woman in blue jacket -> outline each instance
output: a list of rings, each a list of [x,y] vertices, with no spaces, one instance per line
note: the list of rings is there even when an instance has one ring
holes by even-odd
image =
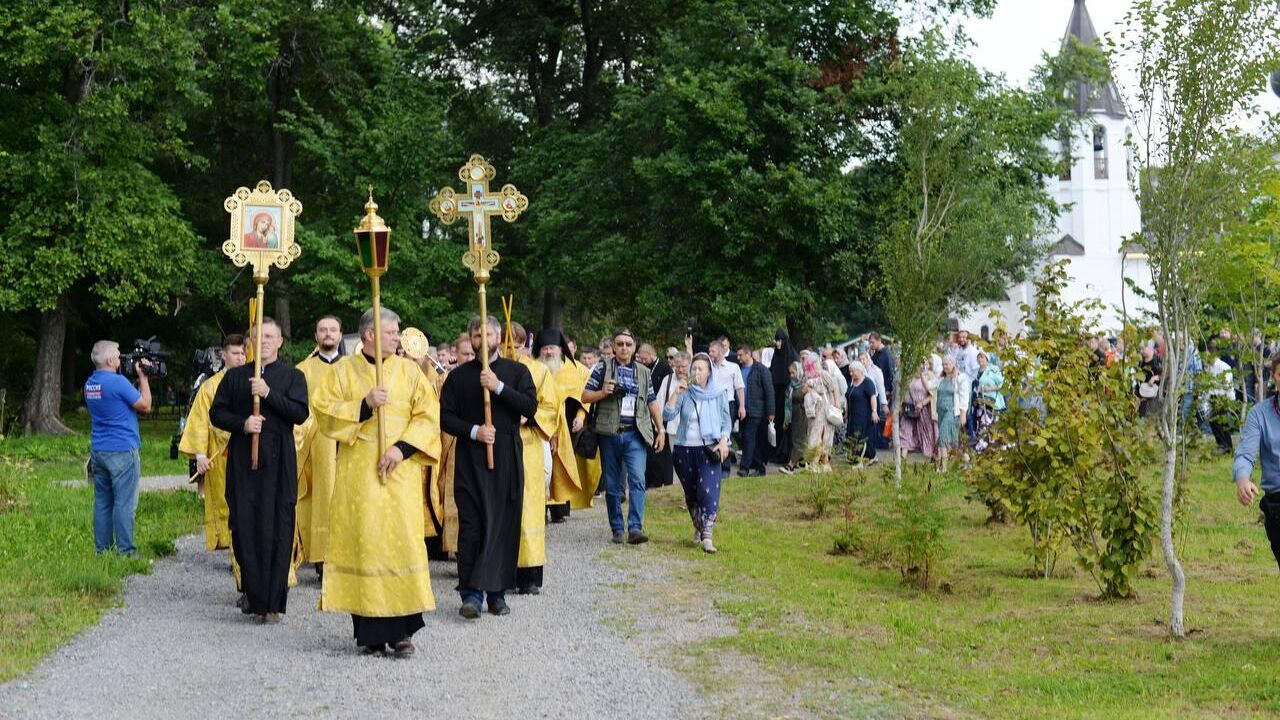
[[[674,392],[664,408],[664,422],[679,417],[679,429],[676,437],[672,438],[674,469],[683,487],[687,506],[695,529],[695,540],[706,553],[716,553],[712,540],[712,531],[718,512],[721,478],[721,466],[729,451],[728,442],[731,425],[727,398],[719,389],[712,376],[710,356],[699,352],[691,361],[692,384],[685,378],[678,379]]]

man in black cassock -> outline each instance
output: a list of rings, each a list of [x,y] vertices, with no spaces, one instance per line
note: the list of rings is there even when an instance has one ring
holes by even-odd
[[[233,550],[240,569],[243,594],[239,604],[243,613],[256,615],[264,622],[275,623],[286,610],[288,576],[293,544],[297,490],[297,469],[293,427],[306,421],[309,413],[305,375],[277,357],[283,341],[278,324],[266,317],[260,326],[262,378],[254,378],[251,363],[228,371],[216,393],[210,411],[211,424],[230,433],[226,491]],[[251,445],[254,434],[259,436],[258,470],[251,469]],[[253,397],[260,397],[260,415],[253,415]]]
[[[528,368],[518,362],[500,358],[497,354],[500,325],[492,315],[484,327],[477,316],[468,326],[473,348],[480,349],[480,332],[486,332],[490,353],[489,370],[483,372],[479,358],[459,366],[446,377],[441,393],[441,428],[457,438],[454,493],[459,519],[457,562],[459,581],[458,588],[463,604],[459,614],[468,619],[477,619],[487,593],[490,613],[503,616],[510,612],[505,600],[505,590],[515,587],[523,497],[523,453],[520,435],[521,417],[533,419],[537,411],[537,392]],[[482,387],[491,391],[492,425],[485,425]],[[488,471],[486,445],[494,446],[494,470]]]

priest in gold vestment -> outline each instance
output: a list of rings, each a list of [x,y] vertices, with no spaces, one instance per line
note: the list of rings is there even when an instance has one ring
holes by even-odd
[[[205,511],[204,531],[207,551],[230,548],[229,510],[226,498],[227,445],[231,434],[213,426],[208,415],[217,389],[227,370],[242,366],[246,359],[244,337],[234,333],[224,339],[220,352],[223,369],[206,379],[196,391],[179,443],[179,451],[196,462],[196,471],[202,479]]]
[[[329,508],[337,467],[337,442],[320,432],[313,398],[309,398],[312,412],[307,421],[295,429],[295,441],[298,457],[298,479],[297,524],[303,560],[314,564],[318,574],[322,574],[329,534]],[[315,325],[316,349],[295,367],[305,375],[309,391],[313,397],[317,388],[321,387],[340,358],[341,322],[335,316],[324,316]]]
[[[550,489],[547,503],[551,522],[565,522],[571,509],[591,508],[592,494],[584,488],[572,442],[571,424],[577,416],[586,414],[580,398],[585,385],[578,363],[573,359],[566,338],[559,329],[547,328],[538,333],[531,352],[552,374],[560,401],[557,427],[550,445],[553,463]]]
[[[546,561],[545,533],[548,493],[551,470],[551,457],[549,442],[555,435],[559,420],[560,404],[555,381],[546,367],[530,356],[527,347],[528,336],[526,330],[516,322],[511,327],[516,360],[525,366],[531,374],[537,395],[537,412],[532,418],[523,418],[520,430],[523,455],[524,481],[517,574],[517,586],[519,594],[538,594],[543,584],[543,571]]]
[[[330,505],[329,538],[320,604],[320,610],[352,613],[355,640],[365,654],[380,654],[390,647],[399,658],[413,655],[412,635],[425,624],[421,613],[435,609],[422,524],[424,466],[438,462],[440,454],[439,404],[432,384],[413,361],[395,355],[399,340],[399,317],[383,307],[381,317],[383,364],[383,384],[376,386],[372,311],[366,312],[359,323],[363,352],[340,361],[312,398],[322,433],[338,442],[337,476]],[[382,411],[385,433],[385,451],[379,455],[377,409]]]

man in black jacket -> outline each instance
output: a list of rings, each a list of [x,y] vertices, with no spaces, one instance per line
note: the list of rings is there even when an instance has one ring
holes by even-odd
[[[766,474],[767,422],[772,424],[775,414],[775,398],[772,378],[768,370],[754,360],[751,347],[744,343],[737,352],[745,387],[744,396],[746,415],[740,426],[742,453],[739,476],[755,475],[762,476]]]

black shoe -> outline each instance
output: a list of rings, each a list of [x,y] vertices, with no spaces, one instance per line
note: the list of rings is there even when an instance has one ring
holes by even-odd
[[[511,611],[504,598],[491,597],[489,600],[489,612],[496,616],[504,616],[510,614]]]
[[[739,469],[737,473],[738,477],[746,477],[751,473],[747,470],[743,469]]]
[[[409,637],[402,640],[393,644],[392,648],[396,659],[407,659],[413,656],[415,648]]]
[[[765,469],[758,469],[753,471],[752,471],[751,475],[757,477],[765,477],[767,473]]]
[[[464,619],[473,620],[480,618],[481,611],[478,605],[469,601],[462,604],[459,613]]]
[[[649,539],[647,535],[640,531],[633,531],[628,534],[627,539],[627,544],[636,545],[647,543]]]
[[[380,655],[384,652],[386,648],[385,644],[381,645],[360,646],[360,654],[365,656]]]
[[[242,593],[236,602],[236,606],[241,610],[242,614],[253,614],[249,607],[247,596],[246,594]]]
[[[624,533],[620,532],[615,532],[612,536],[612,542],[615,544],[623,544],[627,539]]]
[[[314,567],[317,575],[320,579],[323,579],[323,562],[317,562]]]
[[[535,596],[540,594],[540,587],[533,585],[526,586],[518,588],[518,594],[523,595],[535,595]]]

